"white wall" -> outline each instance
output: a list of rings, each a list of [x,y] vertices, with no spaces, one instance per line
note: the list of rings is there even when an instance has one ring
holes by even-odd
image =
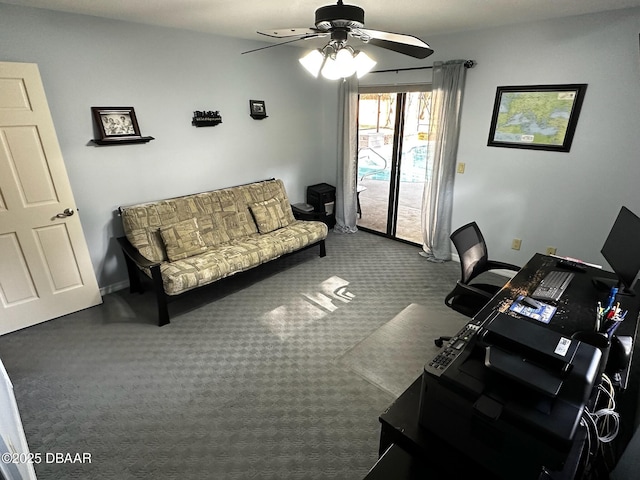
[[[473,220],[477,221],[487,240],[491,257],[522,265],[536,252],[544,252],[547,246],[557,246],[558,254],[576,257],[606,265],[599,251],[621,205],[626,205],[640,215],[640,66],[639,43],[640,8],[478,31],[436,36],[426,33],[419,35],[433,47],[436,53],[424,61],[407,60],[401,55],[387,55],[372,47],[367,50],[379,60],[378,69],[383,69],[432,64],[434,60],[475,59],[479,64],[467,73],[458,161],[466,163],[466,173],[456,175],[453,228]],[[571,150],[567,153],[488,147],[487,140],[497,86],[515,85],[559,84],[587,82],[588,86]],[[416,76],[416,71],[405,74],[383,74],[400,83],[405,82],[404,75]],[[511,240],[516,237],[523,239],[521,251],[510,250]],[[423,75],[430,78],[428,69]]]
[[[334,183],[336,171],[335,121],[337,117],[337,84],[315,80],[299,68],[297,59],[301,50],[283,47],[245,55],[240,53],[264,44],[177,30],[0,4],[0,61],[38,63],[99,285],[105,290],[126,282],[126,271],[114,238],[122,234],[120,221],[113,215],[118,206],[230,186],[271,177],[283,178],[292,202],[304,201],[306,185],[322,182]],[[94,137],[91,106],[134,106],[142,135],[156,137],[149,144],[96,147],[88,142]],[[224,123],[215,127],[197,128],[190,125],[194,110],[220,110]],[[249,99],[265,100],[268,118],[254,121],[249,115]]]
[[[299,48],[279,47],[257,54],[239,55],[259,43],[0,4],[0,61],[38,62],[100,286],[104,287],[125,281],[126,275],[113,237],[121,233],[113,212],[117,206],[241,183],[272,176],[283,178],[293,202],[304,200],[304,187],[311,183],[335,181],[337,100],[336,83],[311,79],[298,65]],[[434,60],[475,59],[479,65],[468,71],[458,160],[466,163],[466,172],[456,178],[453,226],[476,220],[488,240],[491,257],[520,264],[548,246],[558,247],[558,253],[604,264],[599,250],[622,203],[640,214],[639,169],[640,58],[638,48],[640,8],[442,36],[421,35],[437,52],[423,62],[368,46],[367,51],[378,59],[377,69],[430,65]],[[486,145],[497,85],[588,83],[587,92],[570,153],[560,153],[490,147]],[[151,135],[158,139],[145,145],[100,147],[86,145],[93,134],[90,106],[135,106],[143,135]],[[193,110],[221,110],[223,125],[199,129],[189,125]],[[264,99],[270,119],[254,121],[248,116],[248,99]],[[514,236],[523,240],[520,252],[509,249]],[[409,74],[390,74],[403,84]]]

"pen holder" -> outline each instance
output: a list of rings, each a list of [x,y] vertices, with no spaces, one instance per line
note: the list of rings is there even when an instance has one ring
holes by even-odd
[[[603,374],[607,365],[611,344],[610,339],[604,333],[593,331],[579,331],[572,335],[572,339],[574,339],[593,346],[602,351],[602,357],[599,366],[597,377],[597,382],[600,383]]]

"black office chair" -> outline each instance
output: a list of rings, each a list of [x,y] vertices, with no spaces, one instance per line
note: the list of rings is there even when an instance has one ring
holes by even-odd
[[[473,317],[493,296],[506,282],[501,285],[487,283],[473,282],[480,275],[491,270],[502,269],[516,271],[521,270],[519,266],[499,261],[489,260],[485,240],[476,222],[472,222],[459,228],[449,236],[458,252],[461,268],[461,279],[457,282],[455,288],[445,297],[445,305],[469,317]],[[434,341],[437,346],[441,347],[451,337],[440,337]]]

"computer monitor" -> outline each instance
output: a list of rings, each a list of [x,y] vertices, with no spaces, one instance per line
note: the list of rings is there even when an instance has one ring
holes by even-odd
[[[602,254],[618,278],[618,285],[621,293],[632,294],[637,276],[640,271],[640,218],[630,211],[627,207],[623,206],[618,215],[601,250]]]

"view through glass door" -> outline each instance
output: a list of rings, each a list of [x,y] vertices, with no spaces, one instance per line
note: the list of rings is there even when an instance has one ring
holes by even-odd
[[[431,94],[423,84],[415,91],[374,91],[371,86],[361,90],[359,97],[358,130],[359,134],[358,153],[358,227],[417,244],[422,244],[421,223],[420,215],[423,189],[428,172],[427,151]]]

